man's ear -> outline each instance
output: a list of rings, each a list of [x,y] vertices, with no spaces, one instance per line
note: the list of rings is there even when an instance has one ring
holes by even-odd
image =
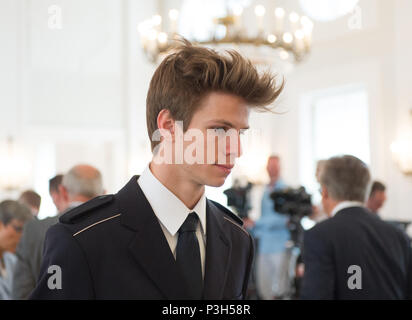
[[[69,197],[67,189],[66,189],[61,183],[58,187],[60,195],[65,202],[68,202],[69,201]]]
[[[328,191],[326,187],[322,186],[321,189],[322,187],[322,196],[324,199],[328,199],[329,197]]]
[[[157,117],[157,127],[162,130],[168,131],[170,134],[173,140],[174,140],[175,134],[175,122],[169,110],[165,109],[162,109],[159,113]]]

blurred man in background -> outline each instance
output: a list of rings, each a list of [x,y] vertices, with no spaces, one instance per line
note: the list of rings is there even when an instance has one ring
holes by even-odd
[[[15,271],[16,257],[14,254],[17,245],[20,239],[24,223],[33,218],[33,217],[28,207],[16,201],[10,200],[6,200],[0,203],[0,300],[11,299],[12,279]]]
[[[64,211],[68,206],[68,202],[66,194],[62,185],[63,175],[59,174],[49,180],[49,192],[51,199],[52,197],[53,202],[56,207],[58,213],[60,213]]]
[[[95,197],[103,194],[102,174],[95,168],[88,165],[77,165],[70,170],[67,174],[63,176],[59,175],[49,180],[49,186],[50,194],[59,212],[57,216],[47,218],[43,220],[30,222],[25,226],[22,238],[16,253],[18,260],[13,281],[13,290],[12,294],[14,299],[23,299],[28,298],[31,292],[36,286],[40,270],[42,260],[45,235],[49,227],[57,223],[60,215],[69,210],[74,208]]]
[[[328,216],[323,207],[322,201],[318,204],[313,206],[313,213],[308,217],[316,223],[318,223],[328,218]],[[322,168],[326,161],[327,160],[318,160],[316,165],[316,169],[315,176],[318,183],[320,183],[320,175]]]
[[[304,240],[303,259],[305,267],[301,298],[309,299],[412,299],[412,253],[410,241],[406,234],[397,228],[383,221],[365,207],[365,202],[370,179],[369,169],[362,161],[352,156],[342,156],[329,159],[322,167],[320,174],[323,207],[331,218],[321,222],[311,229],[305,232]]]
[[[25,205],[30,209],[33,216],[37,217],[38,214],[40,209],[41,202],[41,198],[39,194],[32,190],[25,190],[20,196],[18,200],[21,203]]]
[[[374,181],[372,185],[372,186],[369,198],[367,202],[367,208],[372,212],[378,215],[379,215],[379,209],[382,208],[386,200],[386,188],[384,184],[378,181]]]
[[[256,267],[257,290],[260,298],[265,300],[278,299],[282,298],[287,292],[289,287],[288,266],[286,251],[286,245],[291,236],[287,226],[289,216],[279,213],[274,210],[274,201],[270,198],[270,194],[274,191],[283,189],[286,187],[280,177],[280,158],[275,155],[268,158],[267,169],[270,180],[269,184],[265,188],[262,200],[261,215],[252,230],[254,237],[258,239],[258,243]]]

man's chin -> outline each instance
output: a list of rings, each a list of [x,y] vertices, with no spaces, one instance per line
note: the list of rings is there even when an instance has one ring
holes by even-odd
[[[210,179],[209,181],[207,181],[206,185],[212,187],[220,187],[224,184],[226,179],[224,178],[218,178],[214,179]]]

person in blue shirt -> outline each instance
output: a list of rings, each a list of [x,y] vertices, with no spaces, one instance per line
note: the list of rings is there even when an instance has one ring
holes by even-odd
[[[274,203],[270,196],[273,191],[286,188],[286,186],[280,177],[280,158],[275,155],[269,157],[267,164],[267,170],[270,180],[269,184],[265,187],[262,199],[261,210],[261,215],[251,230],[254,236],[258,241],[256,268],[256,280],[257,290],[260,298],[266,300],[276,299],[286,296],[289,287],[288,264],[286,249],[287,242],[290,240],[290,233],[287,226],[289,219],[287,215],[279,213],[274,210]]]

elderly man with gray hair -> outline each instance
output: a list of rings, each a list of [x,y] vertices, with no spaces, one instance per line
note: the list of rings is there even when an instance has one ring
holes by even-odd
[[[91,166],[87,165],[77,165],[68,171],[69,172],[63,176],[62,187],[64,193],[66,193],[67,200],[69,204],[69,208],[75,207],[87,201],[104,193],[102,181],[102,176],[100,172],[95,168]]]
[[[46,233],[49,227],[57,223],[62,214],[104,193],[101,172],[92,166],[81,164],[73,167],[63,176],[62,183],[58,186],[60,199],[61,209],[57,216],[47,218],[43,220],[35,220],[28,222],[24,228],[23,234],[16,253],[18,259],[13,279],[13,286],[12,295],[13,299],[24,299],[28,298],[31,292],[36,286],[39,276],[43,253],[43,249]]]
[[[412,299],[412,253],[410,239],[401,230],[388,224],[372,213],[365,207],[370,181],[370,173],[368,168],[362,161],[355,157],[347,155],[331,158],[323,164],[319,174],[319,180],[321,185],[322,201],[324,209],[331,218],[318,224],[306,232],[304,238],[303,259],[305,270],[301,293],[301,299]]]

